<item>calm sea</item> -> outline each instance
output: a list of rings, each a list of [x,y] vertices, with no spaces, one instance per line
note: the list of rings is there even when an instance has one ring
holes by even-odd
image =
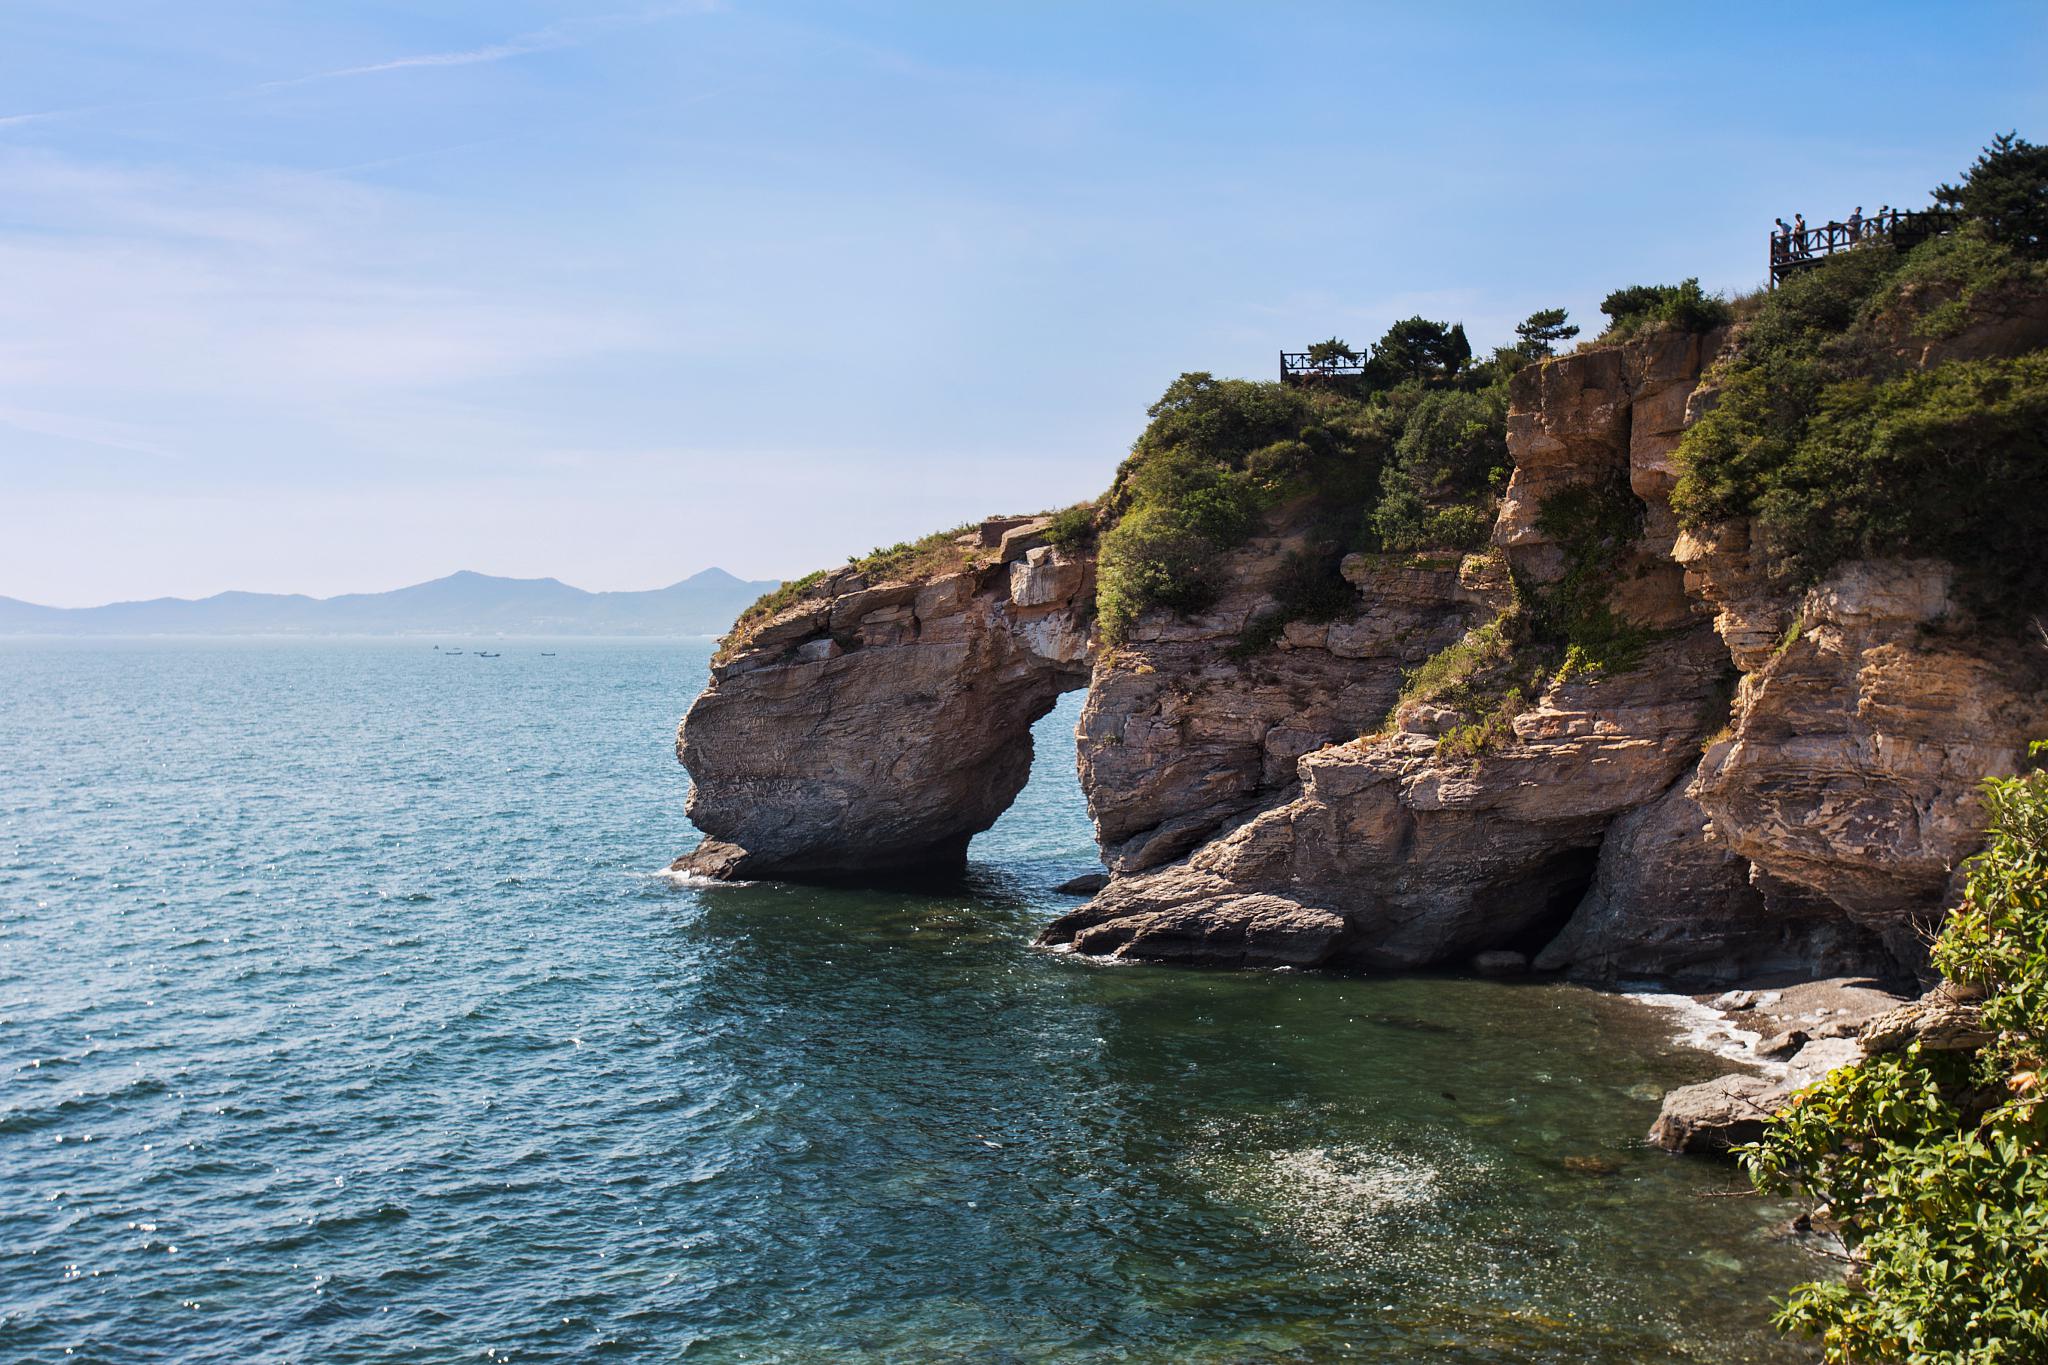
[[[1051,888],[1094,862],[1070,748],[1076,696],[1042,723],[1036,776],[1013,812],[975,844],[971,883],[939,894],[674,885],[659,870],[692,842],[671,732],[706,670],[702,642],[409,641],[0,643],[0,1360],[1379,1361],[1734,1362],[1808,1359],[1767,1329],[1767,1297],[1820,1268],[1768,1234],[1784,1209],[1737,1197],[1732,1172],[1636,1148],[1662,1089],[1712,1071],[1636,1004],[1563,986],[1107,968],[1033,950],[1033,933],[1068,903]],[[1606,1176],[1566,1169],[1586,1155],[1615,1163]]]

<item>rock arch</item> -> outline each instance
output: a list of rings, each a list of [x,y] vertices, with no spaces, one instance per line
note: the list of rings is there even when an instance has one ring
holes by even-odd
[[[962,870],[971,836],[990,827],[1026,785],[1032,758],[1031,728],[1061,694],[1087,686],[1092,664],[1093,558],[1049,545],[1047,519],[998,518],[963,534],[937,555],[938,567],[896,576],[851,568],[823,577],[765,622],[735,630],[714,662],[710,687],[694,702],[678,733],[677,753],[694,780],[687,813],[706,839],[674,869],[717,877],[829,878],[948,874]]]

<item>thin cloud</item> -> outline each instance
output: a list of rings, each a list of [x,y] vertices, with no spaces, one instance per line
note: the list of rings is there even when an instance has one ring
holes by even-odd
[[[78,117],[105,111],[237,99],[316,83],[411,69],[449,68],[487,64],[574,46],[601,32],[642,26],[687,13],[713,13],[721,7],[717,0],[681,0],[634,11],[592,16],[549,27],[502,41],[460,50],[409,55],[376,62],[269,81],[220,94],[179,99],[93,105],[0,116],[0,129]]]
[[[570,45],[569,38],[544,33],[460,51],[421,54],[264,83],[253,88],[254,92],[265,92],[320,82],[408,69],[451,67],[484,64],[556,49]]]
[[[650,24],[684,13],[708,13],[718,8],[711,0],[687,0],[634,11],[591,16],[548,27],[504,41],[456,51],[419,54],[265,83],[254,88],[259,92],[317,82],[410,69],[456,67],[491,63],[573,46],[598,33]]]
[[[122,424],[68,414],[0,405],[0,426],[18,431],[163,459],[179,459],[178,453],[137,433],[137,429]]]

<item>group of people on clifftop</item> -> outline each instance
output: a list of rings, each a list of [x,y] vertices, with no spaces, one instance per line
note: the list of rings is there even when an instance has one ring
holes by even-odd
[[[1867,237],[1891,235],[1905,215],[1887,205],[1880,207],[1876,214],[1866,217],[1859,204],[1846,221],[1831,221],[1819,227],[1809,228],[1802,214],[1796,214],[1790,225],[1781,217],[1775,219],[1778,231],[1772,234],[1772,258],[1779,261],[1811,258],[1817,246],[1826,251],[1841,246],[1853,245]]]

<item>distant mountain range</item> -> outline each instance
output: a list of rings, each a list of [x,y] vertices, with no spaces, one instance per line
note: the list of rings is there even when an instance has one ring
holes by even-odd
[[[713,567],[665,588],[627,592],[588,592],[552,579],[511,579],[466,571],[401,589],[320,599],[301,595],[226,592],[201,599],[162,598],[85,608],[54,608],[0,596],[0,635],[49,634],[61,635],[244,634],[340,635],[347,634],[714,635],[725,632],[741,610],[778,583],[744,580]]]

